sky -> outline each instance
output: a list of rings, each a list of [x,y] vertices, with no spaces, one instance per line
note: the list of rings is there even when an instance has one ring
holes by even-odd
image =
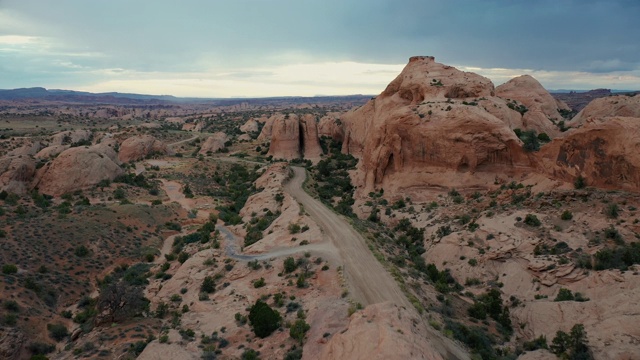
[[[640,0],[264,0],[0,0],[0,89],[35,87],[103,92],[115,91],[195,97],[246,97],[378,94],[396,77],[412,55],[432,55],[439,62],[489,77],[497,85],[521,74],[531,74],[548,89],[640,89]]]

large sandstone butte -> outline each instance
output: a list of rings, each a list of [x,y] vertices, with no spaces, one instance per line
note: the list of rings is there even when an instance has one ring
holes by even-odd
[[[619,95],[606,97],[595,99],[591,102],[571,120],[570,124],[574,127],[578,127],[590,123],[598,123],[606,120],[607,117],[615,116],[640,118],[640,94],[633,96]]]
[[[433,57],[412,57],[400,75],[388,85],[384,92],[361,107],[346,113],[342,118],[345,129],[345,138],[342,151],[362,158],[359,164],[360,173],[355,182],[367,192],[379,186],[392,186],[399,191],[403,189],[434,186],[479,185],[486,183],[486,179],[473,175],[479,172],[494,173],[512,173],[523,167],[527,168],[532,165],[531,157],[523,152],[520,141],[509,126],[506,116],[520,116],[517,112],[508,108],[506,101],[496,97],[494,86],[489,79],[476,74],[460,71],[452,67],[437,63]],[[502,113],[486,111],[494,105],[482,105],[481,101],[489,101],[502,109]]]
[[[150,135],[142,135],[138,136],[135,136],[128,138],[120,144],[119,155],[119,160],[123,162],[137,161],[155,153],[166,154],[167,152],[167,147],[163,142]]]
[[[315,161],[319,160],[322,153],[319,141],[317,120],[315,116],[310,114],[299,116],[296,114],[290,114],[286,115],[276,115],[269,119],[265,125],[262,132],[261,137],[268,132],[270,132],[271,143],[268,154],[276,158],[289,159],[287,160],[303,157],[310,160]]]
[[[66,150],[53,160],[38,170],[33,186],[43,193],[56,196],[97,185],[101,180],[112,180],[125,172],[120,167],[116,153],[111,147],[101,144],[89,147],[74,147]]]

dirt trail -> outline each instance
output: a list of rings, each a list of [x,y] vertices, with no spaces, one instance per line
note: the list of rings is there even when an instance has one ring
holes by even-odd
[[[285,185],[285,190],[296,199],[323,230],[337,249],[343,260],[344,272],[353,297],[364,304],[371,304],[389,301],[405,307],[410,310],[415,310],[401,290],[397,283],[372,254],[365,240],[347,221],[330,210],[323,204],[309,195],[301,188],[306,176],[306,169],[299,167],[292,167],[295,176]],[[457,345],[425,323],[429,335],[428,339],[432,346],[447,359],[469,359],[468,355]]]
[[[408,308],[413,308],[396,282],[373,255],[369,249],[364,238],[345,220],[329,209],[323,204],[306,193],[301,186],[307,176],[304,168],[292,167],[295,176],[285,185],[285,190],[297,200],[311,217],[323,230],[326,235],[337,249],[343,260],[343,267],[351,295],[358,301],[366,305],[389,301]]]

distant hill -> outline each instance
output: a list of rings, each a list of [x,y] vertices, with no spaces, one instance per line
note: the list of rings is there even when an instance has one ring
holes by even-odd
[[[39,100],[64,103],[95,104],[111,104],[126,105],[183,103],[221,105],[231,105],[244,103],[259,104],[273,104],[285,102],[294,104],[303,103],[355,102],[363,103],[372,96],[368,95],[328,96],[304,97],[281,97],[259,98],[184,98],[167,95],[150,95],[112,92],[104,93],[96,93],[68,90],[47,89],[39,87],[5,90],[0,90],[0,100],[16,101]]]

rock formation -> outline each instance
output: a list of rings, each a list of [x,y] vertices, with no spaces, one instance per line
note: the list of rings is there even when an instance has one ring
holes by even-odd
[[[603,121],[607,117],[617,116],[624,117],[631,117],[640,118],[640,94],[632,97],[630,96],[622,95],[599,98],[592,101],[579,113],[571,120],[570,124],[574,127],[578,127],[590,123]]]
[[[24,144],[24,145],[13,150],[7,153],[7,156],[33,156],[39,152],[44,146],[41,142],[37,141],[36,142]]]
[[[300,133],[302,144],[302,156],[306,159],[316,162],[319,161],[322,154],[322,150],[320,146],[316,117],[310,114],[306,114],[299,118],[300,124]]]
[[[538,155],[540,159],[540,171],[545,172],[550,176],[572,182],[579,176],[585,177],[587,185],[605,188],[625,189],[632,191],[640,191],[640,118],[620,117],[613,117],[601,122],[597,121],[585,125],[581,128],[569,131],[554,140],[543,148]]]
[[[534,130],[539,133],[545,133],[552,138],[560,134],[560,131],[552,121],[558,122],[564,120],[558,110],[564,110],[569,111],[570,109],[566,104],[559,100],[554,99],[542,86],[537,80],[528,75],[523,75],[512,79],[496,88],[496,95],[506,100],[508,104],[515,108],[519,105],[524,105],[527,109],[522,108],[522,130]]]
[[[275,114],[270,117],[264,122],[264,125],[257,139],[261,141],[267,140],[271,140],[273,124],[276,119],[284,119],[284,115],[282,114]]]
[[[205,155],[214,153],[225,148],[225,144],[228,140],[227,135],[223,132],[217,132],[208,137],[203,143],[199,151],[199,154]]]
[[[110,147],[97,145],[89,147],[75,147],[64,151],[54,160],[48,163],[38,170],[33,186],[39,189],[41,193],[57,196],[77,190],[94,186],[103,180],[112,180],[116,177],[123,174],[124,172],[117,162],[115,152]]]
[[[0,190],[2,190],[19,194],[25,194],[30,188],[30,183],[32,180],[35,173],[35,162],[30,156],[10,156],[6,157],[0,158]]]
[[[342,142],[344,137],[344,133],[341,120],[338,113],[331,113],[321,118],[318,124],[318,134],[320,137],[325,136],[330,137],[336,141]]]
[[[244,133],[256,133],[260,130],[258,122],[253,118],[251,118],[246,122],[241,127],[240,125],[240,130]]]
[[[48,159],[56,156],[62,152],[70,147],[70,145],[53,145],[45,148],[39,151],[35,156],[38,159]]]
[[[121,143],[119,151],[119,160],[122,162],[126,162],[137,161],[154,154],[167,154],[167,148],[165,144],[154,137],[149,135],[132,136]]]
[[[270,147],[268,153],[270,155],[277,159],[279,158],[288,160],[291,159],[300,158],[301,154],[300,143],[300,123],[298,117],[295,115],[285,115],[287,116],[276,117],[273,121]]]
[[[408,311],[390,303],[382,303],[369,306],[353,315],[346,330],[335,334],[331,338],[323,348],[318,358],[323,360],[336,359],[359,359],[363,360],[384,359],[424,359],[435,360],[444,358],[432,346],[425,335],[424,323],[419,321]]]
[[[91,131],[87,130],[75,130],[71,131],[66,131],[55,134],[51,137],[50,145],[69,145],[75,143],[86,142],[91,140],[92,136]]]
[[[506,123],[478,105],[479,98],[491,98],[498,102],[493,85],[490,80],[479,75],[460,71],[452,67],[436,63],[433,57],[413,57],[399,76],[391,82],[382,94],[361,107],[346,113],[342,118],[345,124],[345,138],[342,151],[361,157],[359,167],[362,175],[355,180],[359,186],[364,186],[365,193],[373,190],[377,185],[393,183],[398,189],[419,186],[455,186],[456,182],[477,180],[477,176],[464,178],[455,174],[487,170],[490,166],[495,171],[508,172],[519,166],[531,166],[531,160],[522,150],[520,141]],[[448,176],[442,176],[446,172],[454,172]]]

